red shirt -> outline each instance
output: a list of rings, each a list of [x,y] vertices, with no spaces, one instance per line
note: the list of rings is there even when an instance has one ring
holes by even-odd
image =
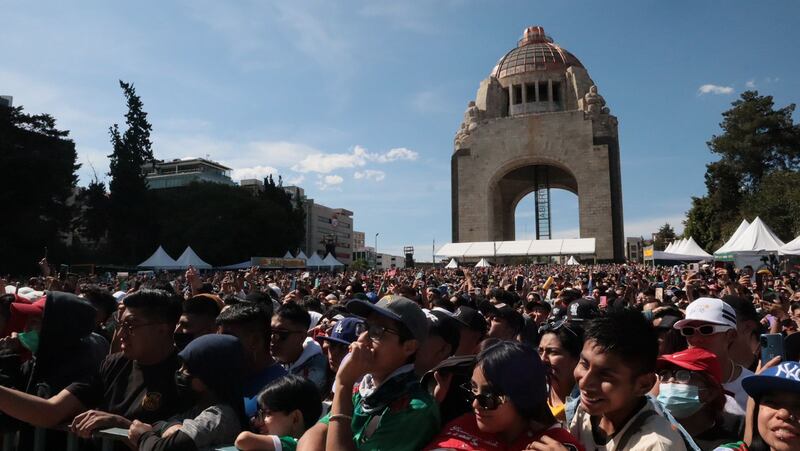
[[[569,450],[578,451],[584,451],[583,445],[566,430],[557,425],[538,433],[528,432],[509,445],[505,445],[492,434],[480,432],[475,417],[472,413],[467,413],[447,424],[442,430],[423,450],[430,451],[443,450],[460,450],[477,451],[481,450],[492,451],[511,451],[524,450],[530,443],[538,440],[544,435],[553,438]]]

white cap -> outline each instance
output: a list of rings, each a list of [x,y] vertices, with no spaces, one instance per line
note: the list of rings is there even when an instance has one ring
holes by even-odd
[[[694,321],[729,326],[736,329],[736,312],[731,306],[720,299],[705,297],[701,297],[690,303],[686,310],[686,314],[685,318],[675,323],[674,328],[679,329]]]

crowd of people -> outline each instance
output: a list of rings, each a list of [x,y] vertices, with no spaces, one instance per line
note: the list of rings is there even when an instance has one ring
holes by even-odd
[[[162,450],[201,450],[232,446],[242,450],[714,450],[800,450],[800,277],[797,272],[712,265],[657,267],[629,264],[577,265],[525,265],[462,269],[437,268],[328,273],[264,270],[167,273],[117,276],[52,275],[44,260],[42,275],[24,279],[0,278],[0,388],[0,424],[5,432],[17,431],[18,449],[32,449],[35,430],[46,430],[47,449],[65,449],[67,433],[79,436],[82,449],[98,449],[98,432],[112,427],[127,430],[127,439],[116,442],[119,449]]]

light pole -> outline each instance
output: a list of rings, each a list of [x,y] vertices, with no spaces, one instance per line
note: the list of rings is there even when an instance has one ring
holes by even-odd
[[[375,234],[375,267],[377,270],[378,251],[378,240],[379,232]]]

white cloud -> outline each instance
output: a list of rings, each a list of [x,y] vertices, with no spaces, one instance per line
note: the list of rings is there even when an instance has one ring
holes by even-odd
[[[331,189],[340,190],[341,188],[339,187],[344,181],[343,177],[333,174],[335,175],[328,175],[322,176],[321,174],[318,178],[317,185],[320,190],[323,191]]]
[[[290,178],[286,180],[286,184],[289,185],[300,186],[298,185],[302,184],[305,179],[305,175],[298,175],[300,176]]]
[[[756,87],[756,84],[754,80],[748,80],[745,84],[746,87],[751,89]]]
[[[377,182],[384,180],[386,175],[384,171],[367,169],[363,171],[357,171],[353,174],[355,179],[360,179],[373,180]]]
[[[733,93],[734,89],[730,86],[723,86],[711,84],[704,84],[698,88],[698,95],[710,94],[721,95],[728,95]]]
[[[232,179],[238,181],[245,179],[257,179],[261,180],[265,178],[269,175],[278,176],[278,171],[276,168],[268,166],[256,166],[254,167],[233,169],[231,176]]]
[[[365,166],[368,162],[387,163],[402,160],[407,160],[412,161],[418,159],[418,153],[406,148],[394,148],[385,153],[371,153],[357,144],[350,153],[317,153],[309,155],[291,167],[293,171],[304,173],[312,172],[325,174],[336,170],[360,167]]]
[[[686,218],[686,215],[682,213],[675,213],[655,217],[645,218],[641,218],[630,221],[625,220],[624,228],[625,236],[632,237],[636,237],[641,236],[648,240],[651,237],[652,233],[656,233],[660,227],[667,223],[671,225],[677,234],[683,233],[683,222]]]

